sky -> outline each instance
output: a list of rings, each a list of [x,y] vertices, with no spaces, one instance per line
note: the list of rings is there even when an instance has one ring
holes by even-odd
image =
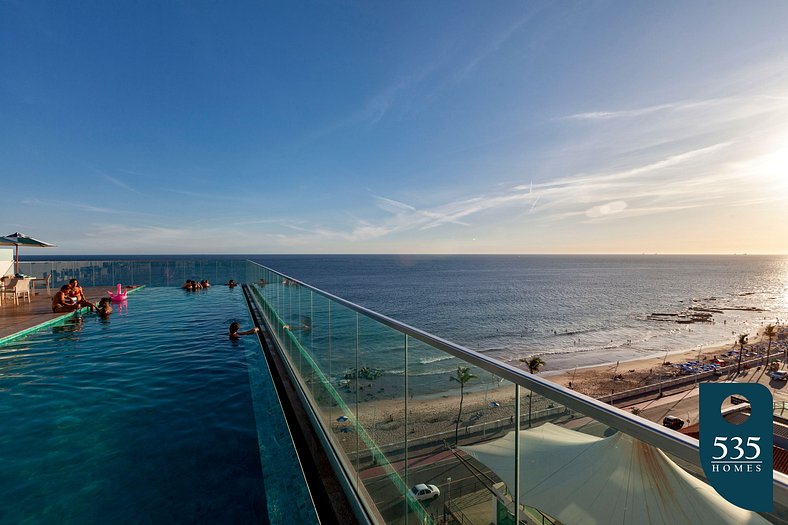
[[[0,179],[4,191],[0,214],[0,235],[18,231],[58,245],[47,254],[318,253],[788,253],[788,2],[436,1],[370,2],[60,1],[0,0]]]

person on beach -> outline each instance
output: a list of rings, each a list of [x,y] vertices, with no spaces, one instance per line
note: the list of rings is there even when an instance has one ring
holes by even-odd
[[[95,304],[87,300],[84,294],[83,290],[79,285],[78,279],[71,279],[69,282],[70,289],[68,293],[73,299],[78,307],[88,307],[92,310],[96,309],[95,308]]]
[[[230,339],[239,339],[240,336],[249,335],[259,332],[259,328],[255,327],[249,330],[244,331],[240,331],[240,326],[238,322],[234,322],[230,324],[229,331],[229,335]]]
[[[105,297],[100,300],[96,310],[99,316],[104,319],[108,318],[113,312],[110,299]]]
[[[70,293],[70,285],[63,285],[60,289],[54,296],[52,300],[52,309],[53,313],[57,313],[70,312],[78,309],[79,307],[74,301]]]

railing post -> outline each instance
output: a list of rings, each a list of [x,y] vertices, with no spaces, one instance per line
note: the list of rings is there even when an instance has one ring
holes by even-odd
[[[519,525],[519,512],[520,502],[519,495],[520,473],[520,407],[520,385],[515,384],[515,426],[514,430],[515,434],[514,449],[514,509],[515,525]],[[530,420],[529,425],[530,428]]]
[[[409,490],[410,485],[409,480],[409,466],[408,461],[409,457],[408,442],[408,425],[409,421],[408,406],[408,347],[408,335],[404,333],[404,423],[404,473],[405,489]],[[407,498],[403,498],[405,518],[405,524],[407,525],[409,521],[408,502]]]
[[[359,410],[359,313],[355,312],[356,327],[355,330],[355,369],[354,373],[355,395],[355,399],[356,449],[356,485],[357,491],[359,486],[360,458],[360,453]]]

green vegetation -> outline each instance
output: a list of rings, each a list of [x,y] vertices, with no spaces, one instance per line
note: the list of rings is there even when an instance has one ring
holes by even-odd
[[[461,397],[459,411],[455,427],[455,447],[458,443],[458,431],[462,413],[464,394],[464,385],[469,381],[478,377],[472,374],[469,367],[458,366],[457,369],[456,375],[450,376],[450,380],[460,382],[461,393]]]

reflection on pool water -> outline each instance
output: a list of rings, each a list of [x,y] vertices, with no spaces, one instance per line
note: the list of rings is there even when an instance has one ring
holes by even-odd
[[[114,314],[107,321],[90,314],[5,345],[0,350],[0,523],[36,524],[51,523],[264,523],[277,521],[284,496],[276,486],[263,487],[266,458],[276,455],[275,480],[286,472],[295,471],[288,497],[306,505],[309,496],[299,493],[298,468],[291,450],[272,450],[270,435],[258,439],[258,423],[270,434],[287,433],[270,408],[277,405],[257,340],[251,336],[234,342],[227,337],[228,324],[236,319],[246,328],[250,323],[241,290],[218,287],[201,292],[188,292],[175,288],[147,288],[129,297],[128,308]],[[250,388],[250,374],[254,379],[254,393]],[[255,421],[255,413],[267,421]]]

